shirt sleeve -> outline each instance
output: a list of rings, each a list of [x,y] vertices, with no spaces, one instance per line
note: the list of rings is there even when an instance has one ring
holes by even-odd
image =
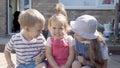
[[[46,43],[45,47],[46,46],[52,47],[51,46],[51,39],[52,38],[48,37]]]
[[[46,40],[44,36],[42,34],[42,36],[44,43],[42,44],[46,45]]]
[[[5,49],[5,50],[10,52],[14,50],[14,37],[16,36],[12,36],[12,37],[8,42],[7,44],[6,42]]]
[[[108,47],[103,43],[100,44],[102,56],[104,60],[107,60],[109,58],[108,53]]]
[[[71,47],[75,45],[75,41],[72,36],[68,36],[69,47]]]

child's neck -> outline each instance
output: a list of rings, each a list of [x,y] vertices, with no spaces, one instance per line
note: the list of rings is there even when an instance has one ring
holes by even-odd
[[[28,41],[31,41],[33,38],[29,36],[28,32],[26,32],[25,29],[22,33],[22,35],[24,38],[25,39]]]
[[[67,35],[62,36],[64,37],[55,37],[53,36],[54,39],[62,39],[66,37]]]

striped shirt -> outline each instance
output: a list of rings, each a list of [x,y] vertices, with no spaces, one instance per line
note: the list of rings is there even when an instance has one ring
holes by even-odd
[[[17,59],[17,64],[26,64],[30,63],[30,62],[35,60],[35,59],[39,54],[39,56],[42,55],[45,50],[45,46],[44,46],[46,42],[46,41],[42,34],[41,33],[39,37],[36,38],[38,39],[34,39],[30,41],[28,41],[23,37],[21,33],[19,33],[17,34],[12,36],[12,37],[8,43],[6,44],[5,49],[6,50],[10,52],[14,50],[15,50],[16,54],[16,59],[17,57],[16,61]]]

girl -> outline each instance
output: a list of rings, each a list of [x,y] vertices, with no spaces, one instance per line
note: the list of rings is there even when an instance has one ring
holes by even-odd
[[[83,15],[79,17],[76,20],[76,21],[71,22],[71,24],[72,30],[76,33],[74,34],[76,45],[76,49],[77,57],[78,61],[74,61],[73,64],[73,66],[71,67],[76,68],[107,68],[107,64],[108,54],[107,46],[106,46],[104,41],[102,37],[102,35],[100,35],[97,31],[97,22],[96,18],[90,15]]]
[[[70,68],[71,65],[74,58],[74,45],[72,36],[68,36],[67,33],[69,26],[68,27],[67,15],[65,10],[62,4],[57,4],[56,7],[57,11],[49,20],[48,24],[48,28],[51,34],[51,37],[48,37],[47,40],[46,51],[46,55],[48,62],[48,68]]]

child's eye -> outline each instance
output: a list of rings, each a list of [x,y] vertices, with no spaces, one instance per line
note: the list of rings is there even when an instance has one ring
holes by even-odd
[[[62,30],[65,28],[58,28]]]
[[[53,29],[56,29],[56,27],[53,27]]]

